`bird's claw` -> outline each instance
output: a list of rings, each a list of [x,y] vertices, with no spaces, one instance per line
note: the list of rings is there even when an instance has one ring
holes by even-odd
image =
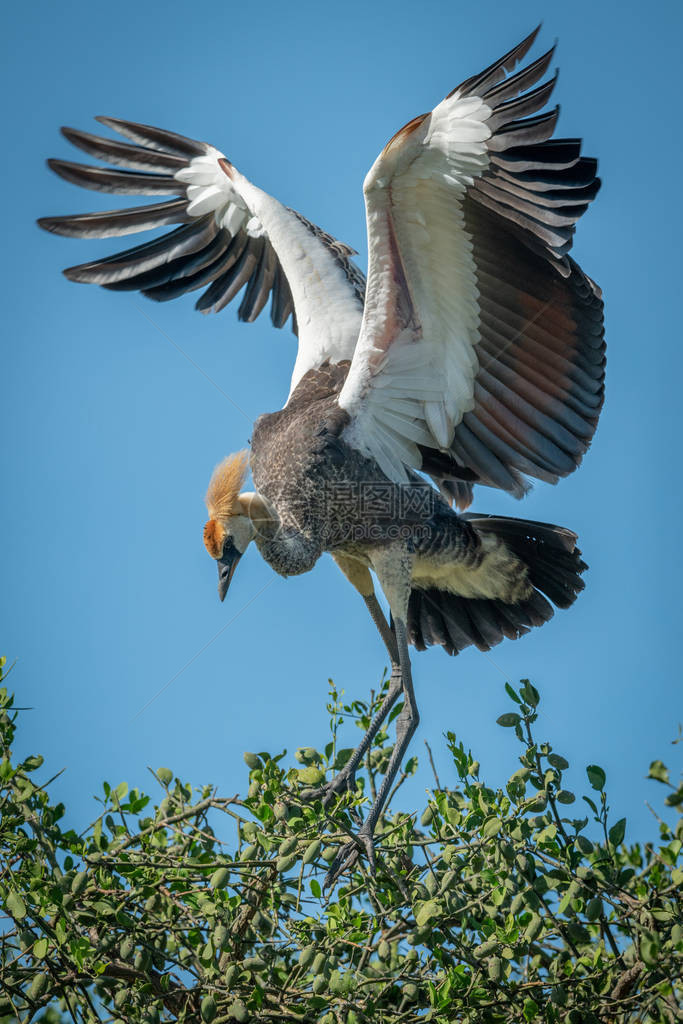
[[[356,788],[355,779],[355,773],[342,770],[331,780],[322,786],[314,788],[301,790],[298,795],[300,799],[306,802],[313,802],[320,800],[325,809],[338,797],[346,793],[354,794]]]
[[[323,884],[323,891],[333,888],[343,872],[352,870],[356,864],[362,851],[367,855],[369,871],[374,877],[376,870],[373,836],[369,832],[361,830],[355,838],[341,847],[325,876]]]

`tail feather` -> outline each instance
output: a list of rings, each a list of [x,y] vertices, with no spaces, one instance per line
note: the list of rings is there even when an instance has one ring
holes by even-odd
[[[442,646],[451,656],[473,644],[483,651],[489,650],[505,638],[516,639],[548,621],[554,614],[552,604],[564,609],[571,605],[585,585],[580,575],[588,568],[576,546],[577,536],[566,528],[513,518],[467,514],[463,516],[477,532],[495,534],[527,567],[529,581],[534,588],[531,595],[520,602],[509,604],[497,599],[477,599],[465,598],[434,587],[412,590],[408,610],[408,632],[410,641],[419,651],[433,645]]]

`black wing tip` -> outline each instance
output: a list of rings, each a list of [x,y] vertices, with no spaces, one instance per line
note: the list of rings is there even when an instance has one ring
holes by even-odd
[[[64,234],[62,218],[56,217],[40,217],[42,218],[37,218],[36,223],[38,227],[50,233],[61,235]]]
[[[80,266],[72,266],[74,267],[69,267],[62,270],[62,274],[70,281],[78,283],[91,283],[90,279],[83,276],[82,270]]]
[[[63,124],[59,129],[60,134],[70,142],[73,142],[74,139],[79,139],[86,133],[84,133],[78,129]]]

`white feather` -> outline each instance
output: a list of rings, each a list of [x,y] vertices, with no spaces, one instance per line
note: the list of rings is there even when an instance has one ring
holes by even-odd
[[[450,445],[455,427],[474,403],[474,382],[479,366],[476,349],[480,336],[477,280],[472,243],[465,226],[462,201],[469,184],[487,168],[490,108],[478,97],[460,98],[457,93],[440,103],[434,111],[410,130],[403,130],[384,148],[364,182],[369,251],[368,290],[359,341],[338,403],[353,417],[344,434],[349,442],[377,461],[382,471],[397,481],[405,478],[405,467],[421,467],[417,443],[443,449]],[[404,279],[408,290],[402,296],[398,291]],[[406,322],[400,321],[407,308],[412,311]]]

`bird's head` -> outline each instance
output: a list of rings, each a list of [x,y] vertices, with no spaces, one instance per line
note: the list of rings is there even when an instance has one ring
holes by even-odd
[[[209,554],[217,561],[219,578],[218,591],[221,602],[225,597],[237,564],[256,534],[256,528],[249,512],[253,495],[239,492],[247,476],[249,461],[248,452],[244,451],[225,458],[214,470],[206,496],[206,503],[210,517],[204,528],[204,542]]]

